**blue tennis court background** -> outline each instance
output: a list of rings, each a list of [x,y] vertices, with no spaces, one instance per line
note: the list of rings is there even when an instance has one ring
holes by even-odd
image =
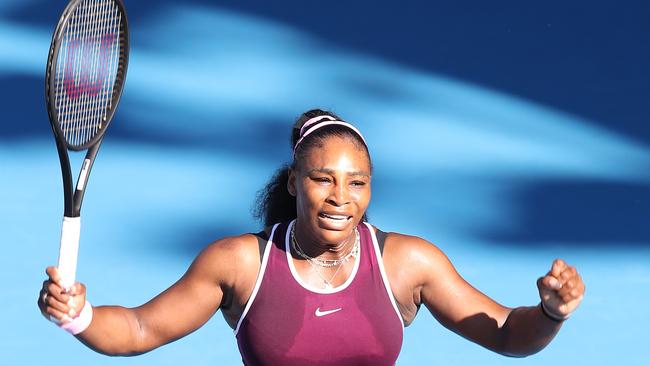
[[[132,53],[125,93],[91,176],[82,216],[82,236],[78,275],[94,304],[139,305],[177,280],[202,246],[219,237],[259,229],[250,214],[256,193],[279,165],[289,159],[288,130],[294,118],[311,107],[329,108],[358,125],[367,137],[374,159],[373,200],[369,213],[372,222],[383,229],[420,235],[442,247],[466,280],[508,307],[538,303],[535,281],[558,256],[578,266],[588,286],[586,299],[549,348],[527,359],[510,359],[495,355],[444,329],[423,308],[413,325],[407,329],[399,364],[545,365],[553,362],[583,365],[645,364],[647,357],[648,302],[650,298],[650,178],[649,77],[650,4],[631,0],[624,8],[611,2],[550,2],[534,5],[513,1],[484,4],[480,2],[378,4],[370,1],[353,2],[158,1],[127,1],[131,27]],[[0,346],[4,364],[42,365],[50,362],[77,365],[115,365],[240,364],[234,337],[219,314],[194,334],[145,355],[128,359],[104,357],[91,351],[41,318],[35,304],[45,266],[56,263],[62,208],[60,170],[44,104],[43,77],[51,34],[65,1],[4,0],[0,5],[0,92],[4,114],[0,126],[0,227],[3,233],[3,265],[0,272],[6,283],[0,307],[5,328]]]

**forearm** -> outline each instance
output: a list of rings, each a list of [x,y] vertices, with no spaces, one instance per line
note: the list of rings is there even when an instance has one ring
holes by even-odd
[[[89,327],[81,333],[76,336],[80,341],[93,350],[100,353],[112,356],[130,356],[140,354],[148,351],[155,347],[147,347],[145,340],[145,332],[138,319],[136,310],[118,306],[100,306],[93,308],[93,317]]]
[[[515,357],[524,357],[538,352],[550,343],[562,326],[562,322],[554,321],[544,314],[539,306],[533,307],[520,307],[512,310],[502,328],[501,327],[503,339],[501,353],[508,356]]]

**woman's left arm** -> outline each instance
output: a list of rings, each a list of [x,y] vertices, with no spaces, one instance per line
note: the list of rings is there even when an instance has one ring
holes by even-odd
[[[503,327],[505,354],[516,357],[526,356],[537,352],[544,348],[553,338],[560,328],[562,324],[578,306],[582,300],[585,290],[585,285],[575,267],[569,265],[561,259],[556,259],[547,274],[536,281],[541,300],[540,305],[533,307],[521,307],[513,309],[510,313]]]
[[[582,299],[585,287],[575,268],[560,260],[554,261],[551,270],[537,281],[540,297],[544,305],[513,308],[504,307],[467,283],[457,272],[447,257],[435,246],[419,238],[395,234],[391,241],[398,245],[390,245],[387,239],[386,249],[397,255],[383,256],[391,263],[387,265],[397,270],[399,286],[403,289],[406,281],[416,305],[424,304],[438,321],[449,329],[478,344],[501,354],[514,357],[522,357],[536,353],[545,347],[554,337],[559,330],[564,319],[575,310]],[[505,274],[503,283],[513,280]]]

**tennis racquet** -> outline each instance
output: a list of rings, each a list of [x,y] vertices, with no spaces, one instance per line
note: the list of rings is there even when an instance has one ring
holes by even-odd
[[[105,132],[114,114],[124,86],[127,69],[129,50],[128,26],[125,9],[121,0],[73,0],[68,3],[56,27],[49,52],[46,70],[46,100],[49,118],[54,134],[62,172],[64,195],[64,211],[58,265],[62,286],[67,289],[74,284],[80,233],[80,211],[89,175]],[[87,151],[80,170],[76,185],[73,184],[69,151]]]

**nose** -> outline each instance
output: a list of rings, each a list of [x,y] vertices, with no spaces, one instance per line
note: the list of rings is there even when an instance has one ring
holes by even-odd
[[[329,197],[327,199],[328,203],[338,207],[342,206],[350,202],[350,196],[349,191],[344,184],[336,183],[338,184],[333,184],[330,193]]]

